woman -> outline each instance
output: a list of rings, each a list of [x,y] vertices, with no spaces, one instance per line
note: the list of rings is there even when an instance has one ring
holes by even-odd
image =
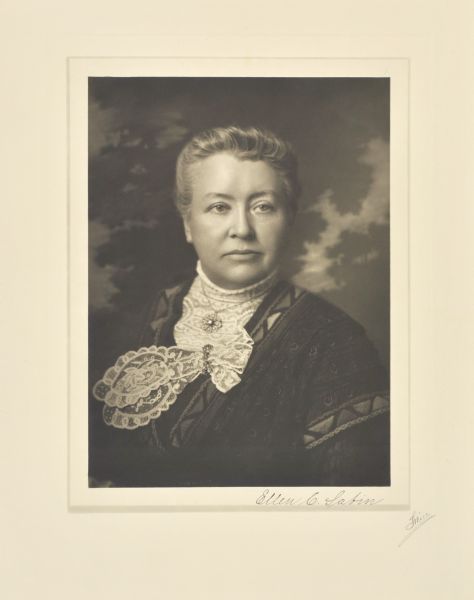
[[[113,447],[95,461],[94,478],[111,480],[115,486],[389,485],[389,409],[387,376],[361,326],[342,311],[322,299],[279,279],[279,262],[294,220],[299,189],[296,159],[289,145],[273,134],[253,128],[228,127],[209,130],[193,138],[182,151],[177,162],[177,205],[181,214],[187,241],[193,245],[199,258],[196,276],[173,288],[162,291],[154,301],[141,343],[141,348],[123,355],[94,387],[94,397],[104,403],[104,421],[117,430]]]

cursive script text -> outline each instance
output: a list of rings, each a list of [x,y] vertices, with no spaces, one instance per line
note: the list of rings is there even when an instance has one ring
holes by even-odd
[[[383,498],[375,498],[367,495],[361,492],[350,492],[344,489],[328,494],[321,493],[320,491],[315,491],[305,496],[290,495],[283,493],[278,490],[273,490],[266,488],[256,499],[256,504],[260,506],[273,507],[315,507],[338,508],[347,508],[368,507],[376,505],[383,502]]]
[[[411,514],[405,527],[406,535],[399,544],[399,547],[416,531],[420,528],[426,523],[430,520],[436,515],[428,512],[423,513],[415,511],[411,513]]]

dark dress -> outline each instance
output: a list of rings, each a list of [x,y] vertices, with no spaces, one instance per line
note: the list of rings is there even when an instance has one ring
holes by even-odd
[[[254,347],[240,383],[225,394],[217,390],[208,375],[202,374],[187,386],[172,406],[147,426],[129,431],[100,425],[92,433],[89,470],[92,486],[105,484],[121,487],[243,486],[279,485],[286,486],[390,486],[390,437],[388,379],[376,352],[361,326],[342,311],[321,298],[284,282],[279,282],[267,295],[245,328],[254,340]],[[191,281],[161,292],[152,305],[140,345],[174,346],[173,327],[181,315],[182,301],[191,285]]]

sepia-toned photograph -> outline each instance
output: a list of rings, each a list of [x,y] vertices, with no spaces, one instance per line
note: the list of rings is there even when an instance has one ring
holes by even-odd
[[[390,391],[390,77],[89,77],[88,251],[89,255],[89,386],[88,411],[88,473],[90,488],[306,486],[391,486]]]
[[[9,600],[129,600],[136,597],[178,600],[307,600],[317,595],[354,600],[471,600],[473,585],[472,365],[474,358],[472,251],[474,101],[473,2],[281,2],[138,2],[26,3],[19,0],[2,8],[3,162],[2,290],[2,459],[0,597]]]

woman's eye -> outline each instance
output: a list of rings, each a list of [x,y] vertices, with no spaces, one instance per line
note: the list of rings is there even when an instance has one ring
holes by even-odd
[[[273,205],[266,203],[262,203],[255,206],[254,209],[257,213],[268,213],[273,211],[274,209]]]
[[[211,212],[219,213],[220,214],[226,212],[227,208],[228,208],[226,204],[220,203],[219,203],[211,206],[209,209]]]

